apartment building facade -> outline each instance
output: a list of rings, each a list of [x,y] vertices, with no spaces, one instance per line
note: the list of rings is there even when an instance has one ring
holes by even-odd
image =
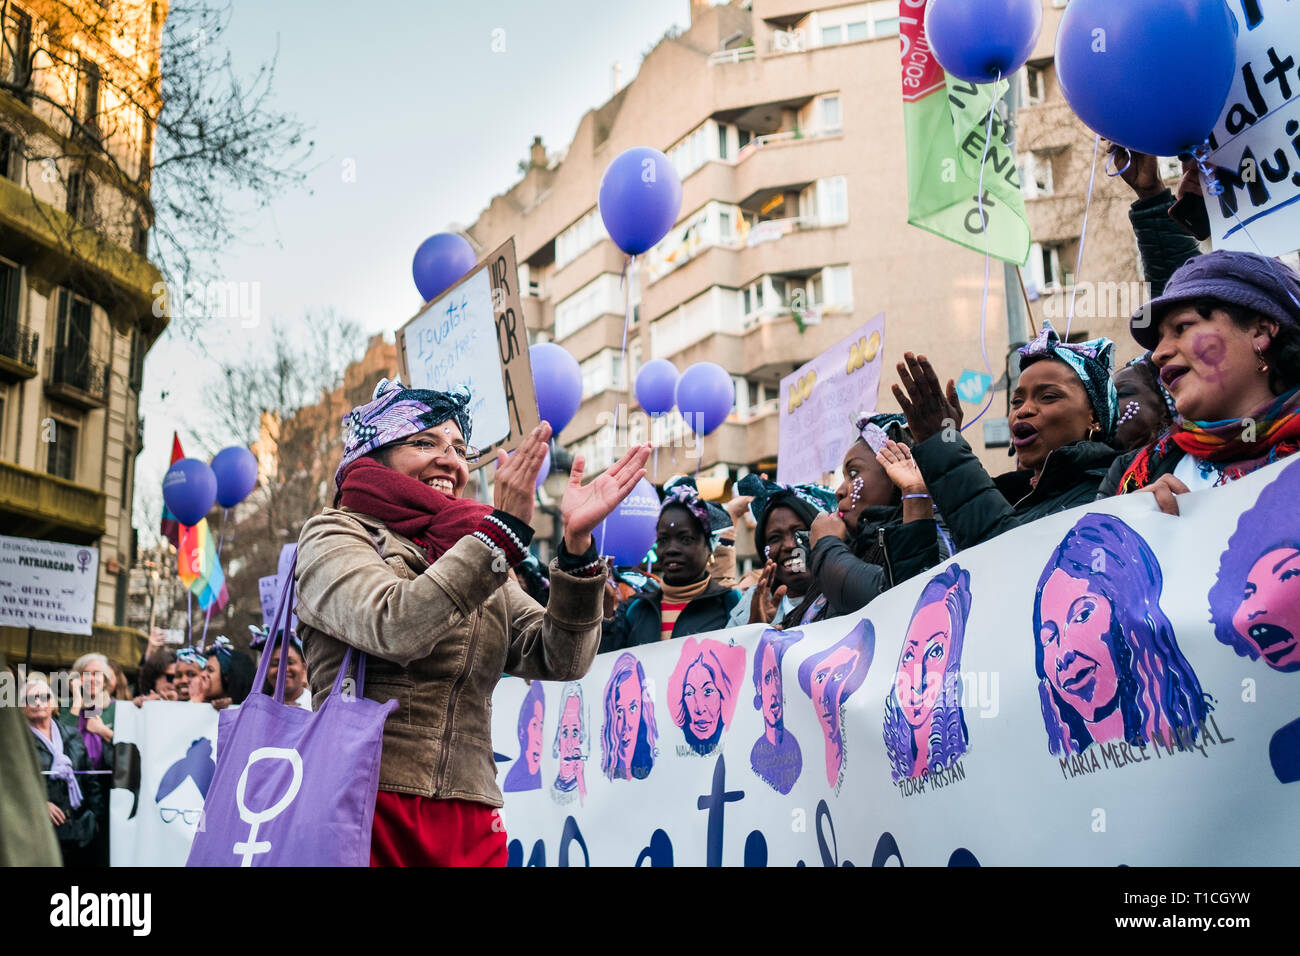
[[[5,4],[0,52],[0,534],[98,546],[99,554],[93,637],[35,632],[33,664],[64,667],[83,652],[95,649],[134,666],[145,636],[128,627],[128,578],[135,551],[131,523],[134,464],[142,445],[143,425],[138,411],[145,355],[168,322],[156,300],[162,276],[146,257],[154,123],[161,104],[158,53],[166,3],[118,0],[110,14],[99,4],[33,1]],[[26,653],[27,631],[0,627],[0,647],[13,661]]]

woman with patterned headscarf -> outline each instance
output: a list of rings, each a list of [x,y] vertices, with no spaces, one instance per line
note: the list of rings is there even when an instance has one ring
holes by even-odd
[[[1111,446],[1116,422],[1115,387],[1111,380],[1115,344],[1105,337],[1082,343],[1064,343],[1047,321],[1036,339],[1020,349],[1020,375],[1011,397],[1010,430],[1019,469],[993,479],[959,433],[963,415],[953,381],[943,390],[927,358],[907,353],[897,368],[902,384],[892,389],[918,442],[913,453],[934,501],[951,530],[958,549],[967,549],[1021,525],[1093,500],[1118,452]]]
[[[664,497],[657,524],[655,550],[660,581],[649,580],[643,589],[621,604],[600,645],[602,653],[725,628],[740,597],[739,592],[714,579],[715,551],[726,534],[734,533],[731,517],[720,507],[700,497],[694,478],[678,475],[664,484]]]
[[[463,497],[477,453],[471,445],[470,392],[462,386],[446,392],[406,388],[384,379],[369,402],[344,417],[344,453],[336,475],[337,505],[306,521],[300,538],[296,564],[298,626],[317,709],[329,693],[350,646],[367,654],[364,696],[398,705],[385,724],[371,847],[371,865],[505,865],[507,840],[497,809],[504,803],[496,782],[489,701],[503,672],[531,679],[566,681],[583,677],[595,656],[601,632],[605,571],[590,533],[622,501],[643,475],[650,445],[637,446],[593,482],[583,485],[584,458],[576,458],[560,505],[564,542],[550,569],[550,598],[544,610],[508,574],[528,555],[536,483],[552,429],[542,422],[510,457],[498,451],[491,506]]]
[[[813,584],[810,562],[810,529],[817,516],[835,511],[837,498],[829,488],[816,484],[782,485],[755,474],[748,474],[737,485],[738,494],[751,498],[749,507],[755,522],[755,547],[767,560],[757,584],[743,592],[729,619],[729,627],[763,622],[780,628],[787,622],[792,611],[800,605]]]

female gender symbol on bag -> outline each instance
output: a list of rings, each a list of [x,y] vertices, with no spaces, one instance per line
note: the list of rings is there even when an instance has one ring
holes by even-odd
[[[234,855],[242,855],[241,867],[250,867],[254,856],[261,853],[269,853],[271,849],[270,841],[257,841],[257,831],[261,824],[271,821],[282,813],[297,796],[302,783],[303,770],[301,757],[295,749],[262,746],[251,753],[239,779],[236,790],[236,802],[240,818],[251,826],[248,841],[236,842],[233,847]],[[245,801],[245,794],[249,771],[256,762],[265,759],[279,759],[289,761],[292,769],[292,778],[286,791],[272,807],[256,812],[248,810]]]

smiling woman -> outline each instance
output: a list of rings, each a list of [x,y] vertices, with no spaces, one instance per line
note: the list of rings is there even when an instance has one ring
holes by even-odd
[[[600,639],[605,573],[591,534],[643,476],[650,446],[637,446],[593,482],[583,485],[584,459],[578,456],[560,504],[564,543],[551,567],[551,596],[544,610],[508,575],[528,555],[536,482],[550,438],[550,425],[541,423],[511,456],[498,452],[493,490],[495,508],[462,497],[473,458],[468,388],[446,392],[412,389],[384,380],[370,401],[344,416],[345,452],[336,475],[337,505],[308,520],[300,537],[297,569],[299,630],[317,706],[323,703],[351,646],[366,653],[365,696],[399,705],[385,725],[371,846],[371,865],[505,865],[507,838],[496,811],[504,802],[496,783],[490,727],[491,695],[503,672],[535,680],[574,680],[588,670]],[[539,683],[520,716],[521,759],[513,781],[539,787],[545,705]]]
[[[1242,252],[1221,251],[1192,259],[1171,276],[1163,294],[1135,313],[1130,326],[1135,341],[1149,349],[1161,381],[1173,395],[1181,420],[1147,446],[1116,462],[1102,487],[1102,494],[1151,491],[1164,513],[1179,514],[1175,495],[1226,483],[1300,450],[1300,276],[1277,260]]]

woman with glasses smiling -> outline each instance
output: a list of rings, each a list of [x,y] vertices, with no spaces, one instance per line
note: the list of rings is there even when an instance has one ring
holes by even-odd
[[[490,710],[492,691],[503,673],[534,679],[567,681],[583,677],[594,658],[601,634],[606,571],[590,534],[642,478],[651,446],[636,446],[596,480],[583,485],[584,459],[577,457],[561,503],[564,542],[550,569],[551,592],[544,610],[507,573],[527,557],[537,481],[551,428],[543,421],[510,457],[498,451],[491,507],[463,496],[477,452],[471,444],[470,391],[409,389],[385,379],[368,402],[344,416],[344,453],[336,475],[336,505],[306,522],[300,538],[296,568],[298,628],[317,709],[325,701],[350,646],[366,653],[365,697],[399,704],[385,724],[371,844],[371,865],[505,865],[507,840],[497,810],[504,803],[495,779]]]

